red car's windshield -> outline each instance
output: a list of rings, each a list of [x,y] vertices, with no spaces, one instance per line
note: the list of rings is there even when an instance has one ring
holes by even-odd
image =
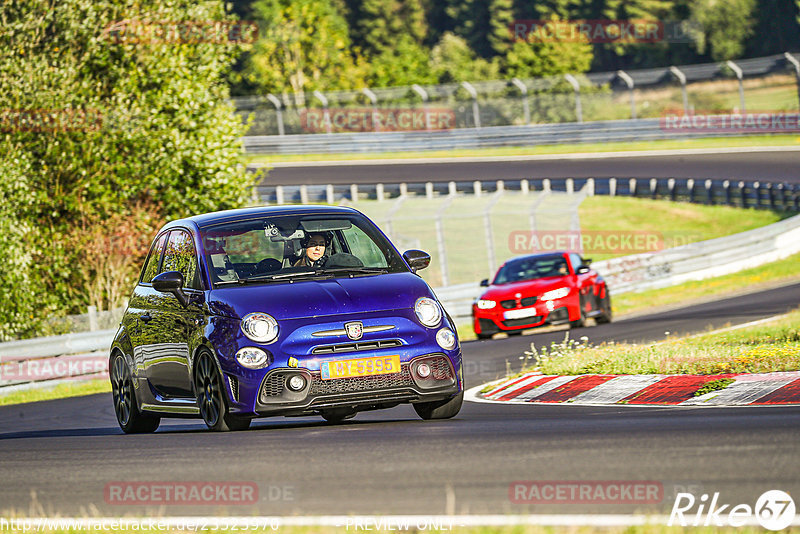
[[[510,260],[500,268],[492,284],[504,284],[513,282],[551,277],[564,276],[569,274],[566,258],[562,255],[553,255],[528,257]]]

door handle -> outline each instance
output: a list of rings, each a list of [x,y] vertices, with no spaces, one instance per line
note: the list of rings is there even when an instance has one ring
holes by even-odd
[[[152,318],[149,314],[150,313],[145,313],[139,316],[140,321],[141,319],[144,323],[148,323]]]

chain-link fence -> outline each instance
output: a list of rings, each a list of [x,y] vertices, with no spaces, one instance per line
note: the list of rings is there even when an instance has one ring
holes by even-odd
[[[800,63],[794,55],[786,54],[731,62],[703,64],[664,68],[570,75],[534,79],[469,82],[424,86],[419,85],[354,91],[325,92],[237,97],[234,102],[240,115],[251,123],[247,135],[282,135],[315,133],[444,130],[481,127],[663,117],[671,113],[693,114],[797,111],[800,92]]]
[[[419,273],[433,288],[477,281],[491,276],[504,261],[516,255],[511,239],[520,233],[558,231],[578,232],[581,228],[577,209],[588,193],[586,189],[572,194],[547,190],[528,193],[499,189],[493,193],[480,195],[450,195],[432,198],[401,196],[389,202],[362,201],[345,203],[363,212],[378,224],[401,251],[413,248],[425,250],[432,256],[431,266]]]

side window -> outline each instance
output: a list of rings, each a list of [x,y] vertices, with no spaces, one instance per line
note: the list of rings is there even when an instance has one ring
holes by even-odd
[[[162,255],[164,244],[167,235],[166,233],[159,236],[152,247],[141,276],[141,283],[150,283],[152,279],[158,272],[159,261]]]
[[[184,231],[176,230],[170,231],[161,272],[174,271],[178,271],[182,273],[184,278],[186,288],[195,289],[200,289],[200,285],[197,260],[195,248],[190,234]]]
[[[352,254],[359,258],[365,267],[387,268],[387,263],[386,258],[375,242],[356,225],[352,225],[349,229],[343,230],[342,233],[349,248]]]
[[[573,271],[577,273],[578,268],[583,264],[581,256],[575,253],[570,253],[569,256],[573,267]]]

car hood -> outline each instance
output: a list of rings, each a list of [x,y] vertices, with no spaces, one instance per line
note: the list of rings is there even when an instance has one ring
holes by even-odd
[[[500,300],[507,298],[514,298],[515,294],[520,293],[523,297],[540,295],[547,291],[570,285],[567,277],[548,277],[548,278],[529,280],[499,285],[491,285],[481,296],[482,299]]]
[[[280,320],[325,316],[408,308],[413,308],[415,301],[422,296],[434,297],[428,285],[417,275],[410,273],[393,273],[377,275],[296,281],[292,283],[273,283],[227,287],[210,291],[208,295],[208,303],[211,314],[240,318],[252,312],[265,312]]]

